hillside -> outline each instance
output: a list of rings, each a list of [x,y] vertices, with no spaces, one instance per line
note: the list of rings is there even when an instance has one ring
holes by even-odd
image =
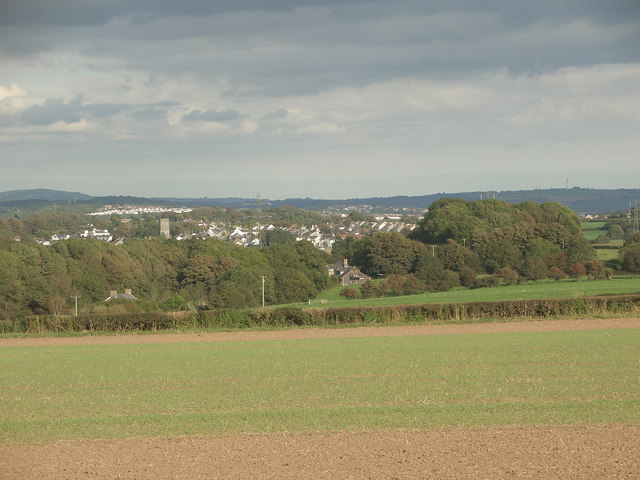
[[[287,205],[310,210],[319,210],[341,205],[393,208],[425,209],[440,198],[459,198],[469,201],[484,198],[493,198],[516,204],[526,201],[533,201],[537,203],[558,202],[581,214],[594,214],[628,210],[640,196],[640,189],[588,189],[575,187],[570,189],[544,189],[509,191],[475,191],[471,192],[437,193],[418,196],[369,197],[363,198],[331,199],[292,198],[281,200],[262,199],[260,205],[274,207]],[[194,198],[164,197],[146,198],[134,196],[113,196],[97,197],[77,192],[71,192],[46,189],[0,191],[0,205],[7,207],[25,207],[44,202],[106,204],[152,204],[195,206],[212,206],[242,208],[255,208],[256,199],[235,197],[221,198]]]

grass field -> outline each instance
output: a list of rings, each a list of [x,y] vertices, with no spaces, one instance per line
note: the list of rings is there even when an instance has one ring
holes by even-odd
[[[620,252],[618,248],[598,248],[596,245],[595,250],[598,260],[604,261],[617,260]]]
[[[617,330],[460,335],[247,342],[45,347],[4,347],[0,349],[0,443],[32,442],[77,439],[254,432],[380,429],[385,428],[431,428],[460,425],[558,424],[615,422],[633,424],[640,422],[640,384],[639,380],[640,330]]]
[[[554,298],[562,298],[588,296],[626,294],[636,293],[640,292],[640,277],[615,277],[611,280],[577,282],[573,279],[566,279],[561,281],[545,280],[519,285],[490,288],[470,289],[459,288],[446,292],[435,292],[418,295],[380,298],[347,300],[339,295],[343,287],[339,286],[334,287],[322,293],[307,306],[315,307],[320,305],[324,307],[332,307],[349,305],[353,306],[438,303],[490,301]]]
[[[608,231],[603,228],[606,222],[602,221],[591,221],[587,222],[581,222],[581,227],[583,235],[586,240],[591,241],[601,235],[605,235]]]

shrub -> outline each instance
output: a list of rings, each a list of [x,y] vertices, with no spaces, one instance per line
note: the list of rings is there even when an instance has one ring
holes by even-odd
[[[508,267],[503,267],[495,272],[496,277],[502,278],[505,285],[515,285],[518,280],[518,273],[515,269]]]
[[[340,296],[344,297],[347,299],[354,299],[358,298],[359,294],[357,289],[348,287],[343,289],[340,292]]]
[[[415,275],[411,274],[405,278],[403,286],[403,293],[406,295],[413,295],[421,293],[426,291],[426,286],[421,283]]]
[[[382,291],[380,287],[373,281],[369,281],[361,285],[360,290],[360,294],[362,298],[376,298],[382,296]]]
[[[465,287],[468,288],[475,286],[476,282],[477,275],[476,271],[469,267],[463,267],[459,272],[460,284]]]

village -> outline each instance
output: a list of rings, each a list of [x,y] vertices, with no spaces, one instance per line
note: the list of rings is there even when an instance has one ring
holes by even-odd
[[[276,230],[280,230],[290,234],[298,241],[306,240],[313,244],[316,249],[330,252],[337,237],[345,238],[350,235],[359,238],[381,232],[397,232],[406,234],[416,228],[416,224],[411,224],[385,218],[373,222],[362,221],[354,222],[347,226],[337,224],[313,225],[309,227],[285,227],[279,228],[272,224],[264,225],[256,225],[251,228],[239,226],[227,226],[213,222],[195,222],[198,230],[190,234],[180,233],[175,236],[171,235],[171,227],[161,227],[168,224],[168,219],[160,219],[159,235],[167,239],[173,238],[178,241],[195,238],[199,239],[214,238],[244,247],[257,247],[264,246],[267,233]],[[36,242],[42,245],[49,246],[59,241],[73,238],[90,239],[121,245],[125,240],[106,229],[99,229],[90,224],[86,228],[77,233],[58,233],[53,235],[48,239],[40,237],[35,238]],[[192,222],[190,219],[182,222]]]

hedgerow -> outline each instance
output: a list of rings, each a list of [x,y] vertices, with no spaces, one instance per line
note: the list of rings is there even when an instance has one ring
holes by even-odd
[[[0,322],[0,333],[106,332],[124,332],[203,329],[281,328],[295,326],[321,326],[353,324],[436,323],[471,322],[481,320],[500,320],[514,318],[531,318],[576,317],[610,314],[635,314],[640,312],[640,295],[617,295],[612,296],[463,303],[436,303],[417,305],[402,305],[371,307],[314,308],[306,309],[290,307],[275,309],[230,309],[195,312],[166,313],[162,312],[67,316],[31,316],[16,320]]]

